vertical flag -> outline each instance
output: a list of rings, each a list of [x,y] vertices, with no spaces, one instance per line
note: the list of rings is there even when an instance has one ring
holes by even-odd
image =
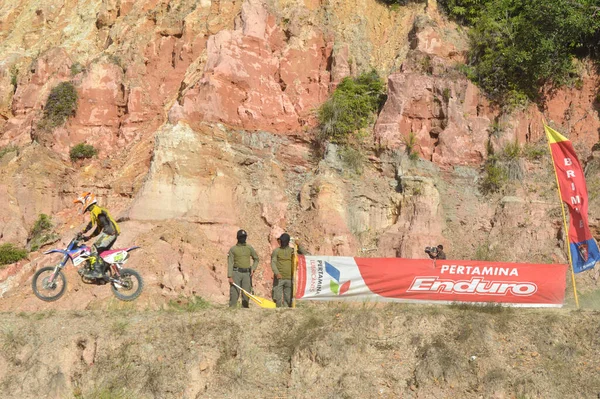
[[[590,231],[588,223],[588,198],[586,184],[582,167],[577,158],[571,142],[555,130],[544,124],[550,147],[561,198],[568,207],[570,219],[568,234],[570,252],[573,271],[577,273],[593,268],[596,262],[600,260],[600,252],[597,244]]]

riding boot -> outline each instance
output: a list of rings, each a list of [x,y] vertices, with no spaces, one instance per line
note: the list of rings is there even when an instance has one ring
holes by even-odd
[[[98,278],[102,277],[101,268],[101,264],[102,260],[99,256],[95,255],[92,255],[89,257],[90,271],[87,275],[87,277],[92,278]]]
[[[102,276],[105,276],[107,272],[110,265],[110,264],[103,259],[104,258],[99,257],[100,269]]]

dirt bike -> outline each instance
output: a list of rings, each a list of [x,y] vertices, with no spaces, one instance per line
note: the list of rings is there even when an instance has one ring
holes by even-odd
[[[34,274],[32,282],[33,293],[40,299],[49,302],[58,300],[65,293],[67,284],[65,276],[62,270],[70,259],[74,266],[78,268],[78,273],[81,277],[83,282],[87,284],[103,285],[110,283],[113,294],[119,299],[125,301],[135,300],[141,294],[143,287],[143,280],[139,273],[131,269],[123,268],[124,263],[129,259],[130,252],[141,247],[136,246],[120,249],[104,251],[98,255],[109,264],[107,270],[101,278],[92,278],[86,275],[86,268],[90,268],[88,259],[91,255],[91,248],[82,244],[84,238],[79,234],[72,239],[64,250],[54,249],[44,252],[44,254],[60,253],[64,255],[60,263],[54,266],[47,266],[40,269]]]

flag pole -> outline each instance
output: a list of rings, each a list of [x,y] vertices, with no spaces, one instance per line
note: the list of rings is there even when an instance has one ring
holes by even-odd
[[[548,135],[545,128],[547,125],[545,120],[543,117],[543,124],[547,139],[548,147],[553,166],[555,176],[559,199],[561,206],[563,221],[564,241],[567,248],[568,257],[571,274],[573,288],[575,301],[577,309],[579,309],[579,303],[574,272],[572,261],[572,257],[570,248],[570,244],[568,234],[568,227],[564,203],[562,199],[562,195],[555,165],[554,164],[554,159],[552,155],[552,151],[550,141],[548,138]]]
[[[292,308],[296,308],[296,297],[295,299],[296,294],[297,280],[298,258],[298,246],[295,240],[294,241],[294,250],[292,268]]]

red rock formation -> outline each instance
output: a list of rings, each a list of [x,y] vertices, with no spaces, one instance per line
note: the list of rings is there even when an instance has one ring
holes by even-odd
[[[420,152],[424,157],[442,165],[479,164],[487,157],[485,145],[488,137],[487,130],[491,122],[489,116],[479,114],[479,110],[486,107],[486,101],[475,86],[464,78],[457,81],[449,78],[430,76],[417,73],[403,73],[391,74],[388,80],[388,99],[380,114],[375,127],[375,138],[382,145],[392,148],[404,148],[410,134],[414,134],[417,139],[416,151]]]
[[[209,38],[207,45],[207,58],[204,75],[200,81],[186,93],[182,101],[183,115],[175,118],[174,123],[180,118],[192,122],[201,120],[224,123],[250,130],[264,130],[282,133],[297,131],[310,122],[312,110],[327,98],[330,78],[327,68],[332,46],[325,41],[322,33],[315,29],[311,38],[286,44],[282,30],[276,25],[275,18],[267,13],[265,4],[259,0],[252,0],[244,3],[239,26],[233,31],[225,30]]]

